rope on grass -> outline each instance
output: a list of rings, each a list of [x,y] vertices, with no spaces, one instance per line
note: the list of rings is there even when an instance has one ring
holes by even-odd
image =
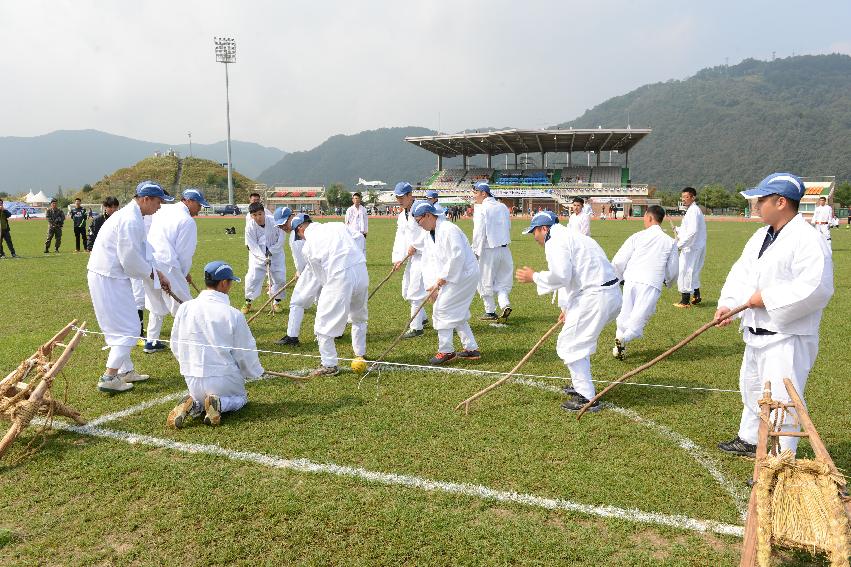
[[[497,375],[504,376],[506,372],[480,369],[449,367],[437,367],[429,365],[382,361],[378,361],[377,367],[396,367],[405,369],[487,376]],[[206,344],[193,341],[182,340],[177,342],[199,347],[255,352],[259,354],[265,354],[320,359],[320,355],[305,353],[289,352],[261,349],[251,349],[239,347]],[[698,386],[689,386],[647,383],[625,382],[625,386],[632,386],[703,392],[730,393],[740,394],[740,390]],[[518,373],[514,377],[568,381],[569,377]],[[138,340],[145,340],[144,337],[128,335],[111,335],[117,338],[122,338]],[[86,329],[83,334],[91,334],[105,336],[105,333]],[[592,382],[600,384],[610,384],[614,381],[592,379]],[[349,362],[357,359],[354,358],[338,357],[339,360]],[[169,343],[173,341],[166,339],[160,339],[160,342]],[[369,364],[377,361],[365,360]]]

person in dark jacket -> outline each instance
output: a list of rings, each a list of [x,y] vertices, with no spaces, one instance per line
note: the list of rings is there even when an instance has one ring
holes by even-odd
[[[114,197],[110,196],[105,198],[102,204],[103,206],[103,213],[95,219],[93,221],[91,225],[90,230],[87,247],[88,252],[92,250],[99,231],[108,217],[116,211],[119,207],[119,201]]]
[[[48,224],[48,230],[44,253],[48,254],[51,241],[55,238],[55,252],[58,253],[61,244],[62,228],[65,218],[65,214],[62,210],[58,208],[58,200],[55,198],[51,200],[50,205],[46,212],[46,217]]]
[[[4,208],[4,201],[0,198],[0,260],[6,257],[3,247],[4,240],[10,249],[12,259],[17,257],[11,238],[10,231],[9,218],[12,216],[10,211]]]
[[[82,207],[80,197],[75,200],[75,205],[70,210],[69,215],[72,221],[75,239],[75,249],[76,253],[80,252],[81,241],[84,250],[88,251],[86,236],[86,226],[88,218],[88,213],[86,209]]]

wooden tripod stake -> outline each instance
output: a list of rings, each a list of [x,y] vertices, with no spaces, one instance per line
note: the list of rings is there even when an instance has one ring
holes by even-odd
[[[520,369],[543,344],[564,322],[560,320],[549,329],[523,358],[518,363],[511,371],[502,378],[476,393],[472,396],[461,402],[455,406],[455,411],[463,407],[466,416],[469,414],[469,407],[472,402],[505,383]]]
[[[584,413],[596,402],[612,389],[621,383],[647,369],[669,356],[690,342],[709,329],[721,322],[732,317],[748,308],[748,305],[742,305],[732,310],[723,316],[706,323],[690,335],[669,349],[652,360],[628,372],[610,384],[585,404],[579,412],[577,416],[577,420],[581,419]]]

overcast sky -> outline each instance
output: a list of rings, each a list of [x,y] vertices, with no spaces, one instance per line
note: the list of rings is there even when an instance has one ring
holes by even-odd
[[[224,66],[214,60],[213,35],[237,38],[237,64],[230,66],[232,137],[292,151],[310,149],[332,135],[388,126],[416,125],[449,131],[488,126],[542,127],[569,120],[610,97],[623,94],[646,83],[686,78],[702,68],[754,58],[851,51],[851,2],[738,1],[734,2],[631,1],[587,2],[513,0],[362,1],[186,1],[0,0],[0,82],[0,136],[33,136],[59,129],[96,129],[135,138],[170,143],[184,143],[190,130],[194,142],[209,143],[225,139]]]

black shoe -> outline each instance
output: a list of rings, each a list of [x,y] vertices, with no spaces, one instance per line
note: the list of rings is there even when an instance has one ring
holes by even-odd
[[[6,257],[6,255],[4,254],[0,254],[0,259],[5,259]]]
[[[756,445],[748,443],[741,439],[741,438],[737,436],[730,441],[719,443],[718,448],[722,451],[733,455],[749,457],[755,457]]]
[[[614,357],[619,360],[624,360],[625,356],[625,347],[620,339],[615,338],[615,345],[612,351]]]
[[[284,336],[274,344],[281,345],[300,346],[299,338],[297,337]]]
[[[480,320],[485,321],[495,321],[499,319],[499,318],[496,313],[485,313],[480,319]]]
[[[562,389],[563,393],[569,396],[572,396],[578,393],[575,390],[572,385],[565,385]]]
[[[481,358],[481,354],[479,350],[462,350],[464,351],[457,352],[456,355],[459,358],[470,360],[478,360]]]
[[[45,254],[49,254],[49,250],[46,249],[44,252]]]
[[[691,304],[693,305],[697,305],[701,303],[702,300],[700,296],[693,296],[691,300]]]
[[[20,258],[19,257],[17,254],[13,253],[12,252],[11,257],[14,259]]]
[[[574,412],[579,411],[590,401],[579,393],[575,393],[560,405],[564,410]],[[587,411],[592,413],[600,411],[603,408],[598,400],[592,404]]]
[[[507,320],[510,315],[512,312],[512,308],[509,306],[504,308],[502,312],[501,317],[503,320]]]
[[[429,360],[429,364],[433,365],[438,366],[448,363],[455,359],[457,356],[455,352],[447,353],[443,353],[439,352]]]
[[[409,339],[418,337],[424,334],[424,329],[410,329],[402,335],[402,339]]]

